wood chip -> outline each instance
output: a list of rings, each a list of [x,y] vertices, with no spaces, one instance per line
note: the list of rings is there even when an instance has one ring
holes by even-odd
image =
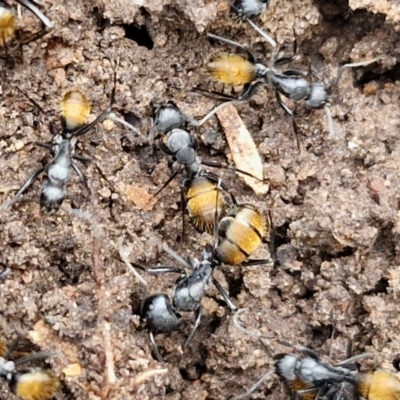
[[[251,135],[244,124],[234,105],[230,104],[216,112],[225,133],[232,155],[232,156],[237,168],[247,172],[260,179],[263,179],[263,168],[262,161]],[[247,184],[253,189],[256,194],[264,194],[268,192],[269,188],[269,184],[239,173]]]
[[[137,374],[134,380],[135,385],[139,385],[145,382],[155,376],[159,375],[163,375],[167,373],[168,373],[168,368],[163,368],[165,369],[151,369],[141,372]]]
[[[142,187],[138,187],[129,185],[125,185],[125,194],[135,205],[143,210],[148,211],[152,210],[154,206],[158,199],[152,197],[152,195],[148,193],[148,191]]]
[[[63,374],[67,377],[71,377],[78,376],[81,374],[82,370],[82,368],[80,364],[78,363],[72,363],[74,364],[69,364],[67,367],[62,370]]]

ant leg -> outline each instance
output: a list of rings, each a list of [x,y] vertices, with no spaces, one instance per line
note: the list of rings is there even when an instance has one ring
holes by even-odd
[[[88,125],[83,126],[83,127],[78,129],[77,131],[73,132],[72,136],[77,137],[84,135],[86,133],[96,125],[102,122],[106,119],[107,119],[111,111],[111,107],[109,107],[98,117],[91,123]]]
[[[5,279],[11,274],[11,271],[8,267],[6,270],[1,273],[0,274],[0,280],[4,280]]]
[[[220,178],[217,175],[207,172],[206,177],[213,182],[220,185],[221,188],[228,193],[230,197],[232,202],[234,205],[238,205],[238,203],[236,199],[224,182],[222,180],[219,182]]]
[[[271,46],[275,48],[277,45],[276,41],[264,31],[249,18],[247,17],[245,17],[245,18],[251,27],[257,31]]]
[[[346,364],[350,364],[360,359],[368,358],[373,357],[373,354],[371,353],[363,353],[346,359],[335,365],[337,366],[341,366]]]
[[[189,269],[193,269],[192,265],[191,265],[180,256],[174,251],[164,242],[160,242],[162,241],[158,242],[160,243],[164,251],[177,261],[182,265]]]
[[[292,122],[293,130],[295,134],[296,142],[298,151],[300,152],[300,141],[298,131],[298,129],[294,116],[292,118]]]
[[[277,101],[279,105],[289,116],[294,117],[294,113],[293,112],[283,101],[281,97],[279,92],[276,89],[275,93]]]
[[[250,84],[246,84],[244,87],[242,92],[238,99],[240,101],[245,101],[249,100],[249,98],[253,96],[258,86],[265,83],[264,79],[263,78]]]
[[[181,188],[181,206],[182,224],[182,241],[184,240],[185,234],[185,213],[186,203],[185,198],[184,189],[181,184],[180,190]]]
[[[47,167],[42,167],[33,172],[19,190],[14,197],[14,198],[9,201],[5,202],[1,207],[0,205],[0,212],[5,210],[14,204],[15,204],[18,199],[29,187],[34,181],[46,168]]]
[[[172,156],[176,155],[171,151],[170,151],[168,147],[161,141],[157,141],[157,144],[160,149],[168,155]]]
[[[238,99],[232,96],[228,95],[227,95],[217,92],[211,91],[197,87],[193,87],[189,93],[199,93],[206,97],[219,101],[227,101],[236,100]],[[194,125],[197,126],[198,122]]]
[[[136,271],[135,267],[139,268],[143,268],[139,265],[134,263],[132,264],[129,259],[129,255],[130,251],[128,247],[124,247],[123,244],[123,238],[119,239],[118,248],[119,255],[121,259],[137,279],[140,282],[145,286],[147,287],[147,281]]]
[[[77,155],[74,155],[72,158],[79,161],[86,163],[88,163],[92,162],[92,159],[85,157]]]
[[[366,66],[375,62],[379,61],[382,57],[381,55],[370,60],[368,60],[356,63],[352,63],[346,64],[341,67],[341,69],[358,67],[365,66]]]
[[[190,334],[186,340],[183,346],[184,349],[186,349],[189,343],[192,339],[200,323],[201,317],[201,308],[200,306],[196,312],[196,318],[194,326]]]
[[[220,191],[222,181],[220,177],[218,177],[216,189],[215,209],[214,218],[213,232],[214,250],[216,250],[218,246],[219,239],[218,232],[218,220],[219,222],[218,206]],[[211,252],[213,252],[212,249]]]
[[[298,53],[297,40],[294,40],[293,45],[293,53],[291,56],[287,57],[282,57],[277,60],[273,62],[273,66],[279,66],[291,63],[292,62],[297,59],[298,59]],[[274,59],[278,50],[279,49],[275,49],[277,50],[273,58]]]
[[[17,0],[19,3],[28,9],[40,19],[45,26],[49,28],[53,28],[53,25],[47,17],[33,4],[28,0]]]
[[[33,354],[28,355],[20,358],[15,361],[14,360],[15,366],[16,366],[29,362],[31,362],[37,360],[43,360],[54,356],[59,354],[59,352],[55,351],[50,351],[46,352],[42,351],[44,352],[40,352]]]
[[[150,341],[153,347],[153,350],[157,359],[158,362],[163,363],[164,361],[160,353],[153,334],[150,330],[149,336],[150,340]]]
[[[52,150],[53,146],[53,145],[49,143],[39,142],[35,142],[34,144],[40,147],[46,148],[50,150]]]
[[[71,165],[74,170],[83,184],[87,187],[88,187],[87,181],[83,173],[80,169],[78,165],[75,162],[71,161]]]
[[[263,375],[247,392],[241,395],[231,398],[230,400],[239,400],[244,399],[251,395],[265,380],[275,372],[275,370],[272,370]]]
[[[243,266],[251,266],[258,265],[267,264],[271,262],[271,260],[265,259],[250,259],[246,261],[245,261],[240,265]]]
[[[305,77],[309,75],[309,72],[304,71],[300,70],[287,70],[283,72],[282,71],[282,75],[288,76],[301,77]]]
[[[293,112],[283,101],[278,91],[275,92],[275,93],[277,101],[281,108],[290,116],[292,120],[292,124],[295,135],[297,147],[300,152],[300,142],[298,133],[298,129],[297,125],[295,121],[295,117]]]
[[[212,281],[224,299],[231,311],[237,311],[238,308],[234,305],[229,296],[219,283],[214,277],[212,277]]]
[[[332,140],[336,140],[337,139],[335,131],[334,126],[332,115],[328,106],[324,106],[324,110],[327,118],[328,124],[329,135]]]
[[[183,269],[172,267],[154,267],[146,269],[146,273],[147,272],[151,274],[172,273],[177,273],[181,274],[186,275],[186,273]]]
[[[17,86],[16,85],[16,89],[28,99],[42,114],[45,114],[45,112],[41,106],[34,100],[28,95]]]
[[[150,200],[150,201],[156,197],[164,188],[168,186],[173,179],[181,172],[181,169],[179,167],[168,179],[162,186],[152,197]]]
[[[271,256],[272,259],[274,263],[274,266],[277,266],[277,253],[276,238],[276,234],[272,219],[271,211],[269,210],[268,209],[267,216],[267,227],[268,225],[270,230],[269,239],[269,249]]]
[[[261,179],[245,171],[229,165],[225,165],[220,163],[210,161],[206,161],[202,160],[201,162],[202,164],[210,167],[223,169],[234,170],[235,172],[240,173],[255,179],[261,182],[265,182],[265,180],[263,179]]]
[[[216,35],[212,33],[207,33],[207,37],[212,38],[210,39],[218,40],[225,43],[247,50],[247,47],[236,42],[232,40],[225,38],[221,36]]]
[[[299,345],[294,345],[291,343],[286,341],[278,340],[278,343],[284,346],[291,347],[295,349],[297,351],[299,351],[308,356],[316,360],[319,360],[319,357],[317,353],[311,349],[307,347]]]

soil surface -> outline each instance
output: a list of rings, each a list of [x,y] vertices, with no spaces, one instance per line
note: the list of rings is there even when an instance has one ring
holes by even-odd
[[[179,266],[156,242],[163,241],[183,257],[201,257],[203,247],[213,239],[187,223],[186,236],[181,238],[180,176],[151,203],[149,198],[171,174],[171,160],[164,152],[118,123],[106,121],[78,140],[77,153],[92,160],[80,165],[89,183],[89,190],[73,174],[62,209],[56,213],[41,211],[38,200],[44,175],[35,181],[21,201],[0,214],[0,271],[11,268],[11,275],[0,283],[0,330],[9,343],[22,334],[21,345],[29,351],[52,350],[60,352],[47,361],[63,382],[57,399],[227,399],[244,391],[273,366],[273,355],[291,350],[276,343],[278,339],[309,346],[335,361],[345,358],[348,339],[353,340],[355,353],[373,352],[369,365],[391,369],[399,348],[400,221],[399,64],[400,52],[396,0],[379,3],[375,8],[369,2],[272,0],[268,10],[255,21],[272,35],[286,55],[291,53],[295,39],[300,56],[292,68],[313,71],[312,80],[333,83],[341,64],[383,57],[370,67],[346,70],[338,84],[332,88],[331,109],[336,135],[330,138],[325,111],[306,109],[301,101],[293,105],[299,130],[300,151],[296,144],[290,119],[280,108],[271,89],[261,88],[250,101],[237,107],[258,148],[270,186],[268,195],[256,195],[233,171],[221,171],[222,179],[239,201],[249,200],[271,214],[276,233],[278,265],[220,267],[214,274],[242,310],[239,324],[264,338],[247,335],[235,327],[233,317],[213,286],[203,301],[203,319],[189,347],[183,354],[182,345],[193,323],[191,314],[184,316],[187,323],[180,331],[155,336],[166,363],[156,362],[147,333],[137,313],[141,298],[161,292],[171,295],[177,275],[154,276],[137,269],[148,285],[139,282],[121,259],[118,250],[122,245],[131,262],[146,268],[157,264]],[[29,175],[51,159],[51,153],[33,142],[51,142],[49,119],[58,122],[59,100],[70,89],[81,89],[92,102],[92,120],[108,107],[117,58],[120,62],[117,74],[115,112],[146,134],[150,133],[153,106],[172,99],[185,113],[200,119],[218,102],[190,92],[196,86],[221,89],[204,74],[204,62],[217,53],[237,50],[206,38],[205,30],[227,37],[250,47],[262,63],[270,63],[271,47],[247,24],[230,17],[227,1],[112,0],[104,1],[45,0],[40,7],[54,24],[54,28],[38,39],[22,46],[18,44],[41,28],[37,18],[23,8],[15,41],[0,51],[0,204],[10,200]],[[229,147],[215,117],[197,131],[201,158],[218,162],[229,162]],[[288,394],[277,377],[272,377],[250,398],[287,398]],[[1,384],[0,399],[17,399],[7,384]],[[40,112],[17,88],[36,101],[45,112]],[[267,244],[253,258],[269,257]]]

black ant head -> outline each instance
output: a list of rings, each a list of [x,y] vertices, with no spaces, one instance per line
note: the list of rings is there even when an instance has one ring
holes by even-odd
[[[154,129],[160,133],[163,134],[170,132],[172,129],[184,127],[185,123],[185,117],[178,108],[173,102],[168,102],[157,107],[154,113]]]
[[[305,103],[307,107],[316,109],[319,108],[323,108],[328,101],[329,99],[330,94],[330,90],[326,88],[323,84],[319,83],[312,83],[310,86],[310,91],[309,96]]]
[[[163,332],[170,332],[178,329],[182,322],[181,316],[173,310],[169,297],[164,294],[158,294],[147,297],[143,300],[140,307],[140,315],[142,319],[151,330]]]

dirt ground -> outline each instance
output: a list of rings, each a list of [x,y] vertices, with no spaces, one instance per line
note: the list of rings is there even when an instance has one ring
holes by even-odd
[[[257,196],[231,172],[223,171],[223,180],[239,200],[249,199],[266,212],[270,208],[277,235],[278,266],[224,267],[214,273],[242,311],[240,322],[245,328],[265,336],[261,341],[236,329],[231,314],[213,287],[204,300],[204,314],[201,325],[188,350],[183,355],[181,347],[191,327],[191,319],[181,331],[155,336],[166,364],[157,363],[137,312],[140,299],[157,292],[172,293],[176,275],[154,276],[139,271],[149,284],[142,285],[119,258],[119,245],[124,246],[131,262],[145,267],[177,264],[151,240],[158,237],[182,256],[200,256],[205,243],[213,239],[207,234],[201,234],[189,225],[186,238],[180,238],[179,179],[174,180],[152,206],[147,199],[168,178],[170,161],[165,154],[121,125],[107,121],[80,139],[76,151],[93,161],[82,167],[91,187],[91,193],[73,176],[63,208],[54,215],[41,210],[38,201],[43,177],[37,180],[18,204],[0,214],[0,272],[9,267],[13,273],[0,284],[0,330],[10,343],[20,332],[29,350],[54,350],[60,353],[48,361],[63,383],[57,399],[226,399],[241,393],[273,366],[273,355],[289,350],[276,343],[276,338],[307,345],[336,361],[344,358],[348,339],[353,339],[356,354],[367,350],[375,354],[369,365],[391,369],[400,347],[398,332],[400,268],[399,239],[400,162],[399,123],[400,67],[399,28],[394,0],[374,8],[369,1],[313,1],[271,0],[270,8],[256,21],[273,35],[288,54],[296,37],[301,57],[293,67],[314,71],[315,80],[332,83],[341,64],[383,56],[373,67],[346,71],[333,91],[331,108],[337,136],[330,139],[324,110],[308,110],[300,103],[294,105],[300,132],[301,152],[296,145],[290,120],[279,107],[272,90],[260,89],[250,102],[237,108],[258,147],[271,188],[267,195]],[[153,105],[172,99],[186,113],[199,119],[217,103],[189,92],[195,86],[215,87],[203,71],[204,61],[214,54],[233,49],[206,39],[205,29],[250,46],[263,63],[269,63],[271,47],[248,26],[229,17],[227,1],[148,1],[133,6],[129,0],[99,1],[45,0],[41,8],[56,26],[41,38],[20,48],[16,42],[40,28],[36,18],[23,9],[18,36],[8,54],[0,53],[0,205],[11,198],[30,173],[50,160],[50,151],[33,145],[35,141],[50,142],[49,117],[58,121],[59,98],[70,89],[81,89],[91,100],[93,118],[109,105],[116,58],[120,58],[117,81],[115,110],[148,135]],[[200,154],[204,159],[226,162],[230,155],[223,133],[215,118],[199,130]],[[288,397],[281,382],[274,376],[252,395],[253,399]],[[16,88],[26,91],[47,113],[43,116]],[[7,384],[1,384],[0,399],[16,399]],[[266,244],[253,257],[268,257]],[[144,196],[134,204],[132,193]]]

